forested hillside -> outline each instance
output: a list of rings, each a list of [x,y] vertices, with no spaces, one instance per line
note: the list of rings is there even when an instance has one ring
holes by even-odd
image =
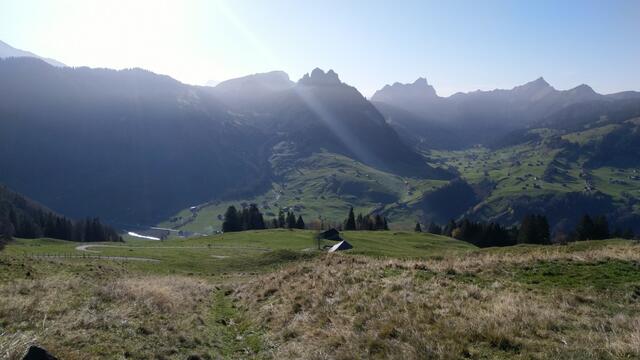
[[[96,241],[123,241],[114,229],[101,223],[98,218],[90,218],[75,221],[55,213],[39,204],[12,191],[0,184],[0,237],[1,241],[7,241],[13,237],[34,239],[43,237],[66,240],[91,242]]]

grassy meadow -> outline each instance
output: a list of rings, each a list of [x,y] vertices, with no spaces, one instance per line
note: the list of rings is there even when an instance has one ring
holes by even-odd
[[[581,242],[563,246],[524,246],[482,249],[450,238],[414,232],[346,232],[342,236],[355,247],[351,250],[331,255],[318,250],[314,231],[268,230],[236,233],[181,240],[151,241],[139,240],[116,244],[84,244],[46,239],[13,241],[0,254],[0,358],[18,359],[27,344],[40,344],[62,359],[104,358],[109,359],[186,359],[244,358],[265,359],[299,358],[316,359],[385,358],[411,359],[430,358],[559,358],[638,358],[640,352],[640,247],[631,241],[617,240]]]

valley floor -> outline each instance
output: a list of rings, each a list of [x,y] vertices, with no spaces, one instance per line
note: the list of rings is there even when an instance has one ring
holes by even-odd
[[[18,359],[28,344],[39,344],[61,359],[105,358],[109,359],[264,358],[348,359],[353,358],[435,358],[610,359],[640,357],[640,246],[631,241],[613,240],[574,243],[566,246],[521,246],[480,250],[458,240],[426,234],[395,232],[348,232],[343,235],[355,248],[343,253],[328,254],[318,251],[313,231],[267,230],[161,242],[136,241],[100,247],[46,239],[13,241],[0,255],[0,358]],[[127,257],[153,259],[157,261],[126,261]]]

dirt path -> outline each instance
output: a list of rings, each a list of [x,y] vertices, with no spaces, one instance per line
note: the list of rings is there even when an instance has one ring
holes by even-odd
[[[233,246],[223,246],[219,245],[205,246],[129,246],[107,245],[98,245],[87,244],[83,245],[79,245],[74,250],[95,253],[101,253],[98,251],[88,249],[95,247],[117,248],[128,249],[217,249],[230,249],[251,250],[255,250],[257,251],[268,252],[272,250],[268,248],[255,247]]]
[[[31,258],[41,259],[56,258],[73,258],[96,259],[110,260],[127,261],[134,261],[157,262],[161,261],[157,259],[148,258],[136,257],[112,256],[106,256],[92,255],[88,256],[78,255],[30,255]]]

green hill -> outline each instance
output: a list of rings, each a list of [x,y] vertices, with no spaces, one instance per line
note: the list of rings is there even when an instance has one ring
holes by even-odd
[[[474,218],[513,224],[518,222],[526,212],[544,213],[557,228],[566,231],[585,213],[609,215],[613,227],[633,227],[637,232],[640,215],[640,165],[630,156],[615,156],[616,143],[610,143],[626,136],[625,151],[629,154],[635,154],[640,148],[638,126],[636,118],[616,123],[605,122],[590,125],[586,130],[576,131],[546,128],[531,130],[527,133],[537,139],[498,149],[477,148],[461,151],[430,151],[426,153],[437,165],[455,168],[467,182],[473,186],[480,194],[477,204],[466,210],[466,215]],[[602,156],[603,151],[611,155]]]
[[[277,177],[269,190],[261,195],[231,201],[207,203],[183,210],[159,226],[208,234],[220,229],[224,212],[229,205],[256,203],[267,221],[276,216],[280,208],[290,209],[303,216],[307,224],[322,219],[329,223],[340,222],[346,217],[349,207],[353,206],[356,212],[369,213],[375,211],[391,214],[416,202],[424,195],[447,183],[449,181],[402,177],[376,169],[344,156],[326,152],[317,153],[308,157],[289,162],[286,149],[282,147],[271,159],[272,168]],[[392,227],[407,228],[414,225],[417,218],[402,212],[402,217],[398,216],[392,218]]]

